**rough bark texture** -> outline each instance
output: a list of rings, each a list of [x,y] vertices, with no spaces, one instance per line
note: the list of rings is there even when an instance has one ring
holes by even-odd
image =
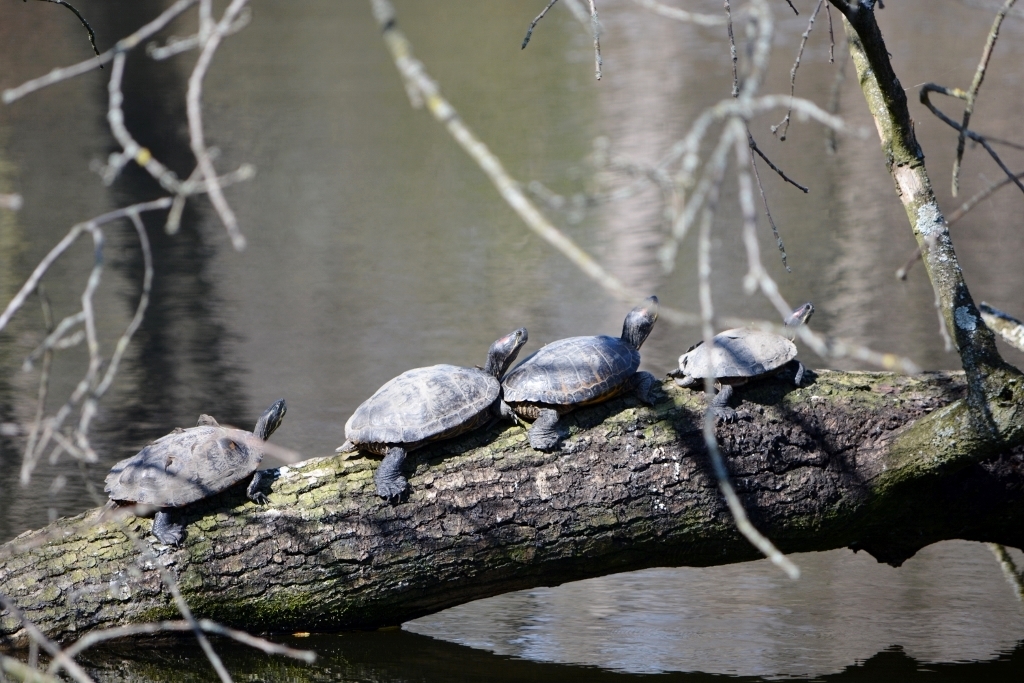
[[[376,459],[317,458],[280,471],[265,508],[246,501],[244,487],[233,488],[188,510],[186,545],[177,549],[159,546],[149,533],[151,521],[132,517],[95,524],[98,510],[25,534],[0,547],[0,589],[52,638],[65,641],[96,628],[177,616],[155,563],[174,575],[195,614],[252,631],[320,631],[394,624],[474,599],[513,590],[656,566],[706,566],[756,559],[756,553],[738,534],[718,493],[699,430],[704,396],[667,382],[652,409],[627,398],[579,411],[568,418],[573,433],[559,453],[531,451],[523,428],[498,426],[412,453],[405,466],[412,490],[406,501],[393,506],[375,496],[372,475]],[[717,429],[727,463],[754,523],[787,552],[853,547],[897,565],[930,543],[957,537],[1024,547],[1024,437],[996,446],[974,434],[965,403],[963,374],[931,374],[918,377],[822,371],[803,389],[775,379],[739,389],[746,418]],[[1024,423],[1021,387],[995,408],[1000,421]],[[17,645],[27,641],[19,621],[0,612],[0,638]],[[145,560],[123,531],[134,529],[152,557]]]

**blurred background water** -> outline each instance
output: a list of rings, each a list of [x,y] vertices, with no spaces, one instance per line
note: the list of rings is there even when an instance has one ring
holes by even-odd
[[[250,246],[237,254],[205,199],[189,203],[179,234],[164,235],[161,215],[146,218],[156,266],[151,306],[95,423],[92,440],[104,461],[84,475],[100,485],[108,466],[206,411],[226,423],[249,426],[274,398],[287,397],[290,413],[273,440],[308,457],[328,454],[343,441],[344,421],[381,383],[406,369],[436,363],[481,364],[490,341],[522,324],[530,330],[530,350],[562,336],[618,332],[630,303],[615,301],[522,225],[482,174],[429,115],[411,108],[365,2],[254,0],[251,25],[225,41],[205,82],[204,109],[208,141],[219,148],[218,169],[253,163],[258,176],[226,191]],[[669,671],[766,677],[861,676],[869,661],[907,673],[943,662],[935,676],[1020,675],[1024,614],[985,546],[957,542],[928,548],[897,571],[845,550],[798,557],[805,578],[792,585],[764,562],[704,569],[650,570],[492,598],[406,624],[402,633],[319,636],[315,648],[338,653],[335,664],[285,677],[357,680],[421,680],[389,659],[397,646],[434,662],[423,680],[465,679],[521,659],[645,674]],[[561,6],[554,8],[521,51],[522,33],[543,4],[407,0],[397,3],[400,24],[421,60],[463,117],[521,183],[536,180],[566,197],[595,188],[606,176],[587,162],[597,138],[605,138],[616,157],[654,163],[704,108],[730,95],[731,69],[722,30],[675,24],[623,0],[601,1],[604,80],[594,82],[591,35]],[[811,191],[805,196],[762,167],[761,176],[793,270],[785,273],[765,221],[760,225],[763,260],[789,302],[815,301],[814,328],[909,357],[926,369],[957,369],[958,358],[944,350],[929,284],[920,266],[902,283],[892,276],[915,246],[876,141],[840,139],[839,154],[828,155],[821,127],[794,121],[785,143],[770,135],[780,111],[752,122],[761,149]],[[0,190],[25,196],[21,212],[0,211],[0,301],[6,304],[42,257],[77,221],[159,195],[155,183],[132,166],[108,189],[88,167],[116,149],[105,122],[108,69],[56,85],[0,110]],[[887,4],[878,14],[897,73],[903,82],[941,204],[948,212],[1001,173],[981,150],[968,148],[958,200],[947,189],[956,137],[915,101],[916,86],[927,81],[967,87],[995,11],[955,0]],[[618,278],[674,307],[697,310],[695,247],[685,242],[674,272],[663,274],[656,253],[663,237],[657,191],[650,189],[628,200],[551,217]],[[975,298],[1024,316],[1020,193],[1004,189],[953,227],[953,239]],[[140,52],[129,57],[124,86],[126,123],[139,142],[182,175],[191,168],[183,103],[193,52],[159,63]],[[91,55],[83,29],[71,13],[54,5],[10,3],[0,10],[0,87],[8,87]],[[94,505],[74,464],[44,463],[27,488],[17,483],[24,438],[0,435],[0,541]],[[1012,17],[1005,22],[972,124],[996,137],[1020,139],[1020,64],[1024,63],[1024,20]],[[99,332],[106,352],[131,318],[141,288],[141,256],[134,230],[126,221],[107,228],[106,268],[97,298]],[[21,371],[21,363],[45,334],[35,298],[0,335],[0,423],[30,424],[39,373]],[[713,287],[719,314],[773,319],[771,306],[741,289],[746,266],[734,189],[727,184],[715,228]],[[95,28],[101,51],[154,16],[169,2],[76,2]],[[828,64],[828,19],[820,14],[800,66],[796,94],[824,104],[845,55]],[[83,241],[61,259],[44,283],[57,317],[75,311],[91,264],[91,245]],[[790,67],[813,4],[798,0],[799,18],[777,2],[777,34],[766,92],[788,92]],[[644,347],[644,368],[662,376],[699,333],[660,323]],[[80,347],[57,355],[49,409],[65,399],[84,370],[85,352]],[[872,126],[848,64],[840,112],[856,125]],[[554,666],[511,670],[544,680],[598,680],[599,669]],[[811,367],[861,367],[801,353]],[[208,671],[198,649],[187,657],[200,679]],[[348,648],[353,641],[380,660],[360,659]],[[685,6],[714,13],[717,2],[691,2]],[[471,646],[492,654],[448,646],[423,635]],[[189,34],[193,26],[180,21],[166,33]],[[1023,155],[1010,149],[1005,158],[1018,170]],[[1006,357],[1020,367],[1024,355],[1003,348]],[[142,664],[120,672],[146,677]]]

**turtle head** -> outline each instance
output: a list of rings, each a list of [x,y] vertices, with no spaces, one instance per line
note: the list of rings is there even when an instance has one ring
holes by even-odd
[[[495,341],[490,347],[484,371],[500,380],[508,368],[514,362],[522,346],[528,341],[528,335],[526,327],[522,327]]]
[[[256,436],[262,440],[266,441],[271,435],[281,424],[288,408],[284,399],[279,399],[272,404],[260,417],[253,431]]]
[[[621,339],[635,348],[639,349],[650,333],[658,317],[658,300],[656,296],[652,296],[628,313],[624,321]]]
[[[812,302],[808,302],[797,308],[785,319],[785,326],[794,328],[806,323],[811,317],[815,310]]]

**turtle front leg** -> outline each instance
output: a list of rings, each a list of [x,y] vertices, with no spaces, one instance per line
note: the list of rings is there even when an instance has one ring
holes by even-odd
[[[180,546],[184,538],[184,525],[180,523],[173,523],[168,512],[161,510],[155,514],[153,519],[152,530],[153,535],[163,544],[173,546]]]
[[[273,476],[268,473],[269,472],[257,470],[253,475],[250,483],[247,488],[246,492],[248,499],[259,505],[265,505],[269,503],[267,495],[260,490],[264,482],[273,481]]]
[[[406,456],[406,450],[398,445],[388,448],[385,458],[377,468],[374,477],[377,495],[388,500],[399,497],[407,487],[407,479],[401,475],[401,468]]]
[[[560,416],[556,410],[544,407],[528,432],[528,436],[531,447],[537,450],[551,450],[557,447],[562,435],[556,427]]]
[[[735,410],[728,405],[734,391],[733,386],[729,384],[722,384],[719,392],[710,403],[709,408],[714,414],[717,420],[728,422],[734,422],[737,418],[737,414]]]
[[[805,372],[805,366],[798,360],[796,360],[797,370],[794,378],[794,382],[797,387],[801,387]]]
[[[634,374],[632,380],[635,394],[638,399],[646,405],[651,406],[655,405],[654,389],[658,384],[657,380],[650,372],[642,371]]]

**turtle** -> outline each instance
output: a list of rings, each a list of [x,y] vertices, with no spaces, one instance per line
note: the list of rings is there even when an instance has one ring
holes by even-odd
[[[246,491],[248,498],[258,504],[266,504],[269,500],[259,489],[267,474],[256,470],[264,455],[264,443],[281,424],[287,409],[285,399],[278,399],[262,414],[251,432],[219,425],[212,416],[201,414],[195,427],[185,429],[179,428],[149,444],[135,455],[117,463],[106,477],[105,490],[109,495],[111,505],[141,504],[158,508],[153,520],[152,533],[162,543],[173,546],[180,545],[184,538],[184,525],[172,522],[170,511],[193,503],[226,489],[252,474],[252,479]]]
[[[797,354],[796,346],[790,338],[771,332],[742,327],[723,331],[713,338],[713,348],[709,367],[707,346],[700,342],[679,357],[679,369],[670,373],[679,386],[692,386],[700,379],[712,377],[720,383],[721,388],[709,406],[718,419],[730,422],[737,418],[736,411],[728,406],[734,387],[751,380],[773,374],[795,358]],[[809,302],[795,309],[785,322],[787,327],[796,327],[807,322],[815,310],[813,305]],[[794,382],[797,387],[801,385],[805,372],[803,365],[798,359]]]
[[[651,296],[627,314],[620,338],[602,335],[571,337],[552,342],[525,359],[504,377],[501,413],[505,418],[534,420],[527,437],[535,450],[552,450],[558,446],[561,438],[557,425],[560,417],[580,406],[594,404],[631,391],[645,404],[653,405],[652,389],[657,380],[649,372],[638,372],[640,361],[639,349],[650,333],[658,316],[658,298]]]
[[[526,328],[519,328],[494,342],[490,347],[485,366],[471,368],[442,364],[408,370],[387,382],[357,408],[345,425],[346,442],[335,451],[341,453],[361,450],[385,456],[374,475],[376,492],[381,497],[392,501],[407,489],[407,481],[400,472],[407,453],[432,441],[450,438],[479,427],[498,417],[497,406],[501,390],[501,378],[529,337]]]

